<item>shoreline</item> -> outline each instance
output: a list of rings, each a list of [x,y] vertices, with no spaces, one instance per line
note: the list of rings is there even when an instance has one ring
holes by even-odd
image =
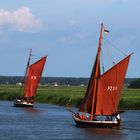
[[[79,107],[85,92],[86,88],[87,87],[73,86],[69,86],[71,87],[65,86],[60,86],[56,87],[52,86],[40,86],[38,89],[37,94],[35,98],[35,102],[40,103],[45,103],[50,104],[67,107],[74,107],[78,108]],[[121,99],[119,105],[119,109],[124,110],[140,110],[140,89],[123,89]],[[4,100],[13,101],[17,98],[16,97],[21,95],[21,88],[20,86],[12,85],[0,85],[0,100]]]

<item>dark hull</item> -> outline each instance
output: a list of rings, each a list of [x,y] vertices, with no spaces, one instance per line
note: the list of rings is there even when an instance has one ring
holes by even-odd
[[[85,120],[81,120],[74,116],[73,117],[74,121],[75,121],[77,126],[80,127],[85,127],[100,128],[119,128],[120,127],[120,123],[116,121],[95,121]]]
[[[33,107],[33,104],[20,102],[14,102],[14,107]]]

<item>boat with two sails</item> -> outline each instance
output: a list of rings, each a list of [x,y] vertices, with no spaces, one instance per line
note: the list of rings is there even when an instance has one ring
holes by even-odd
[[[100,34],[97,52],[94,65],[92,71],[87,88],[85,95],[82,101],[78,112],[73,112],[72,110],[70,111],[74,114],[72,116],[77,126],[86,127],[111,127],[109,128],[116,127],[120,127],[122,121],[121,118],[120,113],[124,112],[122,110],[121,112],[118,108],[119,103],[124,81],[130,58],[131,54],[125,56],[122,60],[117,63],[113,63],[113,66],[101,74],[101,58],[103,37],[103,33],[104,31],[109,32],[108,30],[105,30],[103,23],[101,25]]]
[[[15,101],[14,102],[14,106],[17,107],[33,107],[34,103],[34,100],[37,90],[41,77],[45,64],[47,57],[48,56],[45,56],[38,60],[32,64],[30,64],[30,62],[32,54],[32,50],[31,48],[28,60],[25,74],[24,78],[24,82],[22,83],[24,83],[22,92],[22,96],[21,97],[17,97]]]

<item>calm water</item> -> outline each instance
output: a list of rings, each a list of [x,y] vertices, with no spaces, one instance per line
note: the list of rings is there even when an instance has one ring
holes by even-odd
[[[98,140],[140,140],[140,111],[129,111],[125,113],[122,115],[123,119],[123,127],[120,129],[109,129],[91,128],[77,128],[71,116],[71,113],[66,110],[66,108],[52,105],[42,104],[35,104],[35,106],[33,109],[27,108],[16,108],[12,106],[12,102],[2,101],[0,101],[0,140],[32,140],[30,139],[37,140],[42,140],[55,139],[53,140],[61,139],[59,140],[68,139],[72,139],[77,140],[75,139],[91,140],[89,139]]]

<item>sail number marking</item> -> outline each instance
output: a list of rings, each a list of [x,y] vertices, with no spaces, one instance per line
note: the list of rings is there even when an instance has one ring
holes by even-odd
[[[107,89],[109,91],[117,91],[118,87],[116,86],[108,86]]]
[[[36,80],[37,78],[37,76],[31,76],[31,79]]]

